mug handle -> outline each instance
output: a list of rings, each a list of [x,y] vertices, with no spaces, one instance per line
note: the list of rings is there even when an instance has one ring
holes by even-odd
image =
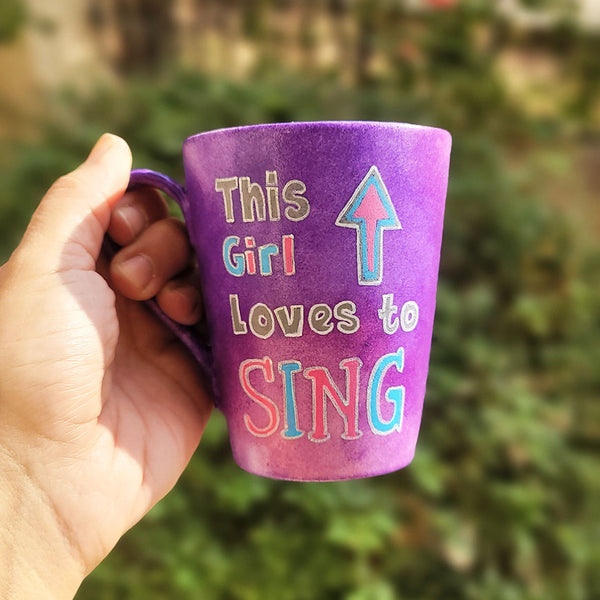
[[[150,310],[189,350],[200,367],[213,398],[216,400],[216,388],[214,380],[213,360],[210,346],[201,340],[199,336],[192,327],[179,324],[167,316],[160,308],[155,299],[150,299],[144,302]],[[131,171],[129,184],[127,190],[145,186],[155,188],[167,194],[175,200],[182,210],[184,217],[188,214],[189,203],[185,188],[164,174],[146,169],[137,169]],[[119,246],[107,236],[105,236],[104,249],[105,253],[110,260],[120,250]]]

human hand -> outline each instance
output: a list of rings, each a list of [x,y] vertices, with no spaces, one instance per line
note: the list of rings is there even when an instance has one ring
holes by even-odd
[[[107,134],[101,138],[84,164],[54,184],[36,211],[21,243],[8,262],[0,268],[0,573],[0,598],[72,598],[84,577],[108,554],[120,537],[172,488],[195,451],[212,407],[191,356],[164,326],[138,301],[155,295],[165,313],[184,324],[194,324],[199,318],[199,293],[189,268],[191,252],[183,226],[166,217],[166,206],[155,191],[125,192],[131,165],[130,150],[122,139]],[[99,254],[106,231],[123,247],[110,264]]]

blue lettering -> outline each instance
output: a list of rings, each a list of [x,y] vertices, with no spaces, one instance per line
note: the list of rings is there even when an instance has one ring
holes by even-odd
[[[228,272],[232,275],[239,277],[243,275],[245,270],[245,262],[243,253],[232,253],[232,249],[240,243],[240,238],[236,236],[229,236],[224,240],[223,247],[223,256],[224,264]]]
[[[367,410],[369,423],[373,432],[379,435],[387,435],[395,431],[401,432],[402,427],[405,391],[404,386],[394,387],[389,388],[385,394],[385,399],[394,405],[393,416],[388,422],[384,421],[381,415],[380,403],[383,380],[388,370],[393,366],[401,374],[404,366],[404,348],[401,348],[395,353],[385,355],[378,360],[371,374],[368,387]]]
[[[285,408],[284,417],[286,428],[282,433],[284,437],[290,439],[302,437],[303,432],[297,428],[297,414],[296,407],[295,388],[292,375],[301,371],[302,367],[300,362],[288,361],[290,362],[279,362],[278,369],[283,375],[283,381]]]

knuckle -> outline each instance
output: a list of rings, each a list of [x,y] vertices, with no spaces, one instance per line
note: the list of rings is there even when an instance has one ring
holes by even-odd
[[[61,193],[59,194],[76,192],[80,190],[83,183],[76,170],[59,177],[50,188],[50,193]]]
[[[49,197],[64,198],[73,198],[84,194],[89,200],[92,205],[102,200],[105,195],[105,191],[102,185],[97,183],[97,178],[92,178],[86,175],[80,168],[59,177],[52,185],[48,193]]]

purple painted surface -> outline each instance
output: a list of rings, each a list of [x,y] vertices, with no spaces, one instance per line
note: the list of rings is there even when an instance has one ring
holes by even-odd
[[[191,239],[198,255],[212,348],[213,374],[220,408],[226,416],[235,461],[244,469],[263,476],[296,480],[337,480],[375,475],[395,471],[412,461],[419,429],[429,360],[451,140],[449,133],[439,129],[390,123],[325,122],[264,125],[206,132],[186,139],[183,149],[186,183],[182,206]],[[294,328],[303,310],[302,332]]]

